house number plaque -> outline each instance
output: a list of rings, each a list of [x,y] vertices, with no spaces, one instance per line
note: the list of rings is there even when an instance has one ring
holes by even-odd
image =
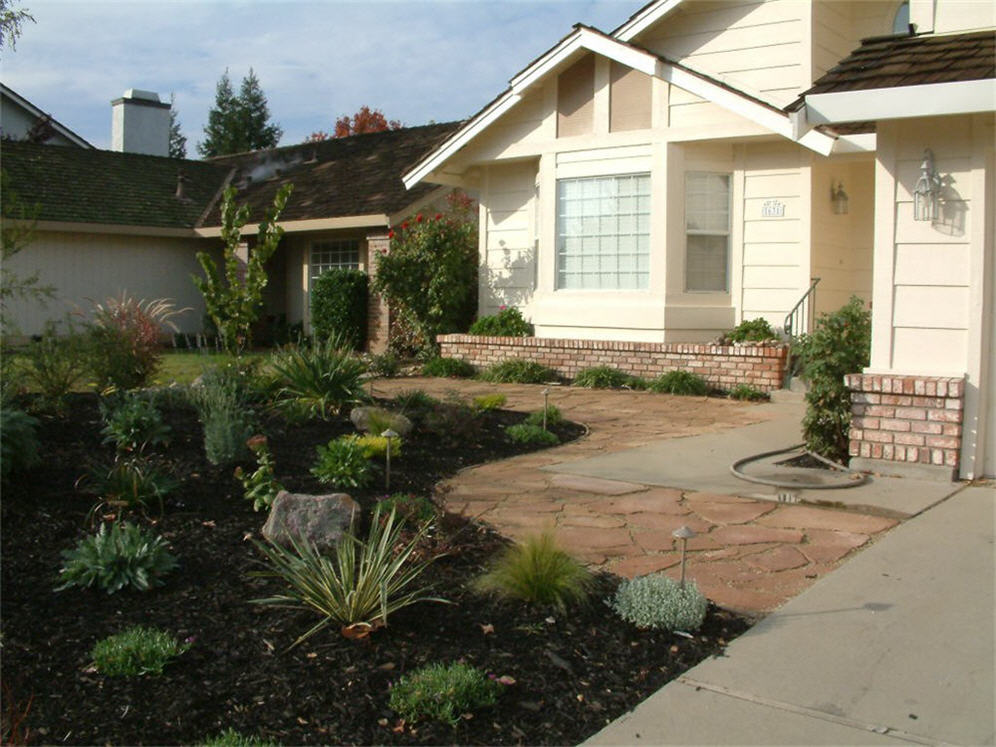
[[[777,200],[767,200],[762,203],[761,213],[763,218],[777,218],[784,217],[785,211],[785,204]]]

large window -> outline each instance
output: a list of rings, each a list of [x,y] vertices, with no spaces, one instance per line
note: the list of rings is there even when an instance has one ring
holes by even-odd
[[[352,239],[350,240],[331,240],[312,243],[311,251],[311,281],[315,280],[325,271],[336,268],[359,269],[359,240]]]
[[[730,237],[730,192],[731,178],[730,174],[695,172],[686,173],[685,193],[686,251],[686,291],[728,291],[728,276]]]
[[[568,179],[558,181],[557,212],[557,289],[641,289],[649,287],[649,269],[650,174],[635,174],[622,176]]]

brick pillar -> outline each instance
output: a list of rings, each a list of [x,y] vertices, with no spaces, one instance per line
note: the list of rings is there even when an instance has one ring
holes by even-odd
[[[852,394],[852,415],[849,436],[849,451],[852,468],[895,474],[912,474],[952,479],[957,478],[961,445],[965,389],[963,378],[891,375],[851,374],[844,379]]]
[[[371,353],[382,353],[386,350],[389,337],[390,318],[387,303],[378,295],[371,292],[369,296],[368,309],[367,351]],[[387,233],[367,235],[367,271],[371,285],[375,277],[377,264],[377,256],[389,250],[390,240]]]

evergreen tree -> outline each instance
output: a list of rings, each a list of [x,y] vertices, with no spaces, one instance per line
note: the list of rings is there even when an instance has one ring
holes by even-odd
[[[175,107],[175,94],[171,93],[170,107],[169,151],[169,157],[174,158],[182,159],[186,158],[186,138],[181,131],[181,127]]]
[[[217,85],[215,105],[210,112],[204,141],[198,145],[198,151],[205,157],[225,155],[276,146],[282,134],[281,128],[275,124],[270,123],[267,101],[257,77],[252,69],[242,81],[238,96],[234,94],[227,68]]]
[[[197,145],[198,151],[203,157],[209,157],[234,153],[240,150],[235,147],[236,117],[237,103],[228,73],[227,67],[216,87],[216,101],[208,116],[208,122],[204,129],[205,140]]]

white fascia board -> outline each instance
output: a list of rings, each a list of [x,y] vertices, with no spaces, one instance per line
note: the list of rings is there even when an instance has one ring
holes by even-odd
[[[510,88],[513,93],[520,95],[527,89],[577,51],[582,48],[582,30],[580,29],[568,37],[542,57],[510,80]]]
[[[670,64],[660,64],[658,76],[664,80],[762,126],[777,134],[781,135],[823,155],[827,155],[831,152],[835,138],[814,130],[809,131],[801,137],[794,135],[798,125],[794,126],[788,114],[767,107],[733,91]]]
[[[404,184],[407,190],[417,184],[436,168],[458,151],[484,129],[521,100],[521,96],[508,90],[476,119],[460,130],[427,158],[422,161],[413,169],[402,176]]]
[[[676,8],[684,0],[657,0],[659,1],[649,6],[614,31],[612,35],[620,40],[628,42]]]
[[[874,153],[877,149],[877,133],[860,133],[862,134],[845,135],[839,136],[834,144],[833,150],[833,154],[861,153]]]
[[[996,111],[996,79],[985,79],[974,81],[956,82],[814,94],[805,97],[808,122],[812,125],[842,122],[891,119],[986,112]]]
[[[379,227],[389,228],[389,217],[385,214],[370,214],[368,215],[345,216],[329,218],[286,221],[280,221],[276,224],[287,233],[295,233],[347,229]],[[203,238],[221,237],[221,226],[208,226],[194,229],[196,235]]]

